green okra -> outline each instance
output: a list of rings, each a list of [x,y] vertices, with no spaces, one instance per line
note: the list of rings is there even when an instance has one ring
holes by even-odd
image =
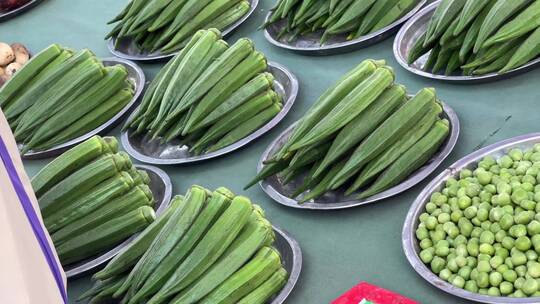
[[[165,27],[166,25],[170,24],[179,13],[183,6],[189,1],[185,0],[175,0],[164,9],[163,9],[159,15],[154,21],[151,26],[147,27],[149,32],[154,32]]]
[[[376,1],[367,12],[360,25],[356,33],[356,37],[358,37],[366,34],[385,16],[390,12],[390,10],[398,5],[399,0],[385,0],[383,1]]]
[[[262,284],[254,290],[241,299],[237,304],[265,304],[270,298],[284,287],[287,282],[288,276],[288,272],[283,268],[281,268],[277,271],[268,279]]]
[[[433,71],[433,67],[435,66],[435,62],[436,63],[442,48],[439,44],[436,44],[429,54],[428,58],[426,62],[423,67],[423,70],[426,71],[430,72]]]
[[[306,146],[311,145],[326,138],[336,132],[352,120],[363,111],[383,93],[387,88],[391,86],[394,80],[394,74],[390,67],[383,67],[376,69],[372,75],[354,89],[340,102],[311,130],[300,140],[291,146],[289,150],[293,151]]]
[[[499,27],[513,15],[531,2],[531,0],[516,0],[512,1],[502,0],[497,0],[497,1],[486,16],[483,22],[478,35],[473,51],[476,53],[484,46],[484,42],[494,33],[496,32]]]
[[[399,107],[407,100],[406,89],[403,85],[394,85],[388,89],[363,112],[346,125],[336,136],[333,140],[332,145],[330,149],[313,175],[315,177],[319,176],[332,164],[336,162],[368,136],[372,132]]]
[[[306,202],[317,198],[323,195],[330,190],[331,190],[332,182],[337,175],[344,167],[348,160],[344,159],[337,163],[332,166],[324,176],[321,175],[322,179],[317,183],[315,187],[310,188],[309,192],[302,196],[301,200],[299,202],[300,205]]]
[[[429,23],[427,31],[426,39],[423,46],[427,46],[434,41],[436,41],[447,29],[460,13],[466,2],[466,0],[442,0],[440,4],[437,7]]]
[[[424,32],[414,43],[408,54],[407,59],[408,64],[410,65],[417,61],[417,60],[425,54],[426,54],[432,49],[431,46],[427,47],[423,47],[426,33]]]
[[[449,60],[446,66],[445,73],[445,75],[449,76],[450,75],[454,72],[460,68],[461,62],[459,56],[459,51],[454,51]]]
[[[442,112],[442,108],[440,106],[433,104],[432,109],[430,110],[419,120],[417,125],[412,128],[401,138],[375,159],[368,164],[358,175],[352,186],[347,190],[346,195],[348,195],[366,185],[395,161],[404,153],[428,133],[439,118],[439,116]]]
[[[418,4],[418,0],[399,0],[396,5],[389,9],[383,17],[379,19],[377,23],[371,28],[370,32],[373,33],[382,29],[388,26],[396,21],[408,13]]]
[[[249,182],[247,184],[244,188],[244,190],[246,190],[260,181],[266,178],[274,175],[278,173],[287,168],[289,164],[289,160],[278,160],[278,161],[270,163],[271,164],[266,164],[258,174]]]
[[[534,30],[540,26],[540,2],[535,1],[531,4],[515,17],[510,21],[503,25],[493,36],[489,37],[483,45],[483,48],[518,38]]]
[[[516,51],[512,56],[506,66],[499,71],[499,73],[504,73],[521,66],[540,55],[540,28],[537,28],[519,47]]]
[[[500,45],[493,46],[480,53],[477,54],[475,60],[462,66],[463,69],[472,68],[476,68],[481,66],[486,65],[509,53],[515,46],[520,44],[520,40],[518,39],[503,43]]]
[[[463,64],[466,60],[466,58],[473,50],[475,44],[482,25],[486,17],[495,3],[495,1],[491,0],[476,17],[468,30],[462,45],[460,49],[460,60]]]
[[[408,130],[417,123],[420,118],[424,116],[436,99],[435,90],[432,88],[426,88],[421,90],[410,100],[401,107],[357,147],[342,170],[337,175],[332,181],[331,186],[333,190],[342,185],[353,176],[370,161],[385,150],[394,143]]]
[[[440,38],[439,40],[439,44],[443,46],[445,46],[449,41],[453,40],[454,36],[454,29],[456,28],[459,21],[459,19],[455,19],[446,30]]]
[[[347,32],[350,27],[355,27],[358,21],[363,15],[367,13],[370,8],[375,4],[376,0],[355,0],[345,11],[341,16],[337,22],[328,28],[326,32],[329,34],[337,34]]]
[[[497,72],[504,68],[507,65],[511,58],[519,48],[519,45],[516,45],[507,53],[501,56],[497,59],[489,64],[485,65],[479,67],[473,71],[473,74],[478,75],[482,75],[494,72]]]
[[[439,148],[448,135],[449,131],[448,121],[442,120],[437,122],[431,130],[419,141],[412,147],[403,154],[387,169],[380,176],[366,191],[362,192],[359,196],[360,199],[366,198],[381,192],[395,185],[404,179],[427,162]]]
[[[454,29],[453,33],[455,37],[456,36],[463,32],[469,25],[473,23],[476,18],[484,9],[487,6],[491,3],[494,3],[494,0],[467,0],[458,18],[457,17],[458,23]]]
[[[239,2],[216,18],[205,26],[207,28],[216,28],[221,31],[229,26],[239,20],[248,13],[251,7],[250,2],[244,0]]]

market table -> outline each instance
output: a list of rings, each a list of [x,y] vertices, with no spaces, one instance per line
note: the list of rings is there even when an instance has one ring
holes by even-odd
[[[257,48],[265,53],[269,59],[287,66],[300,79],[300,95],[290,114],[279,126],[251,145],[224,157],[192,165],[161,167],[172,177],[175,193],[184,193],[191,184],[198,184],[211,188],[226,186],[237,193],[246,195],[262,205],[272,222],[290,232],[298,241],[303,249],[304,263],[300,280],[287,303],[327,303],[360,281],[364,280],[395,291],[424,303],[466,303],[468,302],[443,293],[426,282],[411,268],[402,251],[401,234],[402,225],[410,205],[429,179],[401,195],[368,206],[332,212],[314,212],[291,209],[275,203],[257,186],[243,192],[242,187],[255,173],[259,157],[269,143],[283,130],[301,116],[321,93],[341,76],[365,58],[384,59],[395,68],[397,80],[413,92],[423,87],[436,87],[439,97],[454,108],[461,120],[462,132],[456,148],[435,174],[466,154],[497,141],[519,135],[538,131],[538,106],[540,102],[540,69],[508,80],[472,86],[448,84],[421,78],[411,74],[399,67],[392,54],[392,38],[369,48],[345,54],[325,57],[313,57],[303,56],[271,46],[257,29],[275,0],[262,0],[254,15],[227,40],[234,41],[243,36],[254,40]],[[0,24],[1,40],[8,42],[21,42],[35,52],[53,43],[76,48],[89,48],[101,57],[110,57],[103,37],[110,28],[105,23],[124,6],[126,1],[101,0],[97,1],[45,0],[42,4],[21,16]],[[90,286],[89,276],[68,282],[69,296],[72,302],[84,290]],[[28,173],[31,177],[51,159],[24,162]],[[163,63],[141,64],[149,80],[154,76]],[[119,135],[118,127],[111,135]]]

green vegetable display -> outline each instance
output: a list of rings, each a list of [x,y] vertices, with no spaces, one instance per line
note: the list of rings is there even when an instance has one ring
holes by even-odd
[[[206,152],[216,151],[232,144],[246,137],[274,118],[282,110],[282,98],[273,88],[274,77],[267,71],[267,60],[263,54],[255,50],[252,41],[244,38],[229,47],[221,38],[219,31],[212,29],[198,31],[184,49],[165,66],[150,85],[137,111],[123,129],[131,129],[133,135],[145,133],[154,139],[159,138],[163,142],[169,142],[174,139],[189,146],[191,152],[197,155]]]
[[[235,195],[226,188],[219,188],[212,192],[199,186],[192,186],[184,197],[174,197],[167,211],[138,236],[133,243],[116,256],[104,269],[94,275],[96,282],[93,287],[82,295],[81,299],[91,298],[91,303],[105,301],[119,301],[132,304],[141,303],[155,304],[162,303],[251,303],[264,303],[282,289],[288,278],[287,271],[283,268],[280,253],[274,248],[275,236],[271,225],[264,215],[264,211],[245,197]]]
[[[141,52],[152,52],[171,53],[179,51],[187,45],[192,37],[198,30],[214,28],[222,31],[245,16],[251,10],[251,2],[246,0],[152,0],[148,1],[136,0],[131,0],[122,12],[108,24],[116,23],[111,32],[107,35],[106,39],[113,37],[119,41],[127,38],[132,40]]]
[[[538,31],[540,27],[540,2],[528,0],[511,1],[499,0],[441,0],[429,22],[426,33],[416,40],[408,56],[408,63],[412,64],[425,54],[429,54],[427,62],[423,67],[425,71],[450,75],[460,74],[467,75],[482,75],[490,73],[504,73],[520,67],[537,58],[540,53],[538,46],[540,42]]]
[[[134,168],[128,155],[122,152],[118,153],[118,141],[113,137],[104,137],[95,136],[65,152],[42,169],[31,181],[36,193],[45,225],[50,234],[63,265],[75,263],[112,248],[153,223],[155,218],[153,207],[154,203],[153,195],[149,187],[150,178],[145,171]]]
[[[134,93],[133,83],[129,82],[127,69],[122,65],[104,67],[101,61],[88,50],[75,51],[53,44],[34,56],[25,66],[0,89],[0,105],[15,135],[17,142],[23,145],[22,152],[45,150],[64,143],[83,135],[95,129],[116,115],[127,104],[132,100]]]
[[[419,0],[344,0],[340,1],[318,0],[278,0],[268,20],[264,25],[266,27],[277,22],[284,23],[283,29],[279,32],[279,38],[286,38],[290,43],[300,36],[319,31],[323,35],[319,43],[324,44],[331,36],[340,35],[346,35],[349,41],[378,31],[390,25],[409,12],[418,5]]]
[[[449,134],[449,122],[445,119],[441,119],[442,107],[437,101],[435,90],[430,88],[420,90],[414,97],[409,98],[404,87],[394,83],[394,73],[383,61],[365,60],[324,93],[304,117],[297,122],[288,138],[275,154],[265,161],[265,165],[261,171],[246,187],[250,187],[261,180],[277,174],[282,183],[287,184],[299,176],[303,176],[303,184],[299,186],[291,197],[296,198],[302,203],[319,197],[332,190],[346,186],[346,195],[354,194],[361,199],[377,194],[398,184],[419,168],[426,164],[437,151]]]
[[[420,215],[416,236],[421,250],[419,255],[422,261],[439,277],[459,288],[463,288],[471,292],[494,296],[523,297],[540,296],[540,209],[540,187],[538,180],[540,169],[540,144],[536,144],[532,149],[512,149],[498,159],[488,156],[479,161],[475,168],[461,170],[458,177],[447,179],[444,187],[438,192],[433,193],[430,200],[425,206],[425,212]]]

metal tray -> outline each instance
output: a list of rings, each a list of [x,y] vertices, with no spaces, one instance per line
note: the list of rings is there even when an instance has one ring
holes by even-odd
[[[110,66],[118,64],[124,65],[128,71],[128,77],[133,83],[135,87],[135,92],[133,98],[124,108],[108,121],[99,127],[84,135],[47,150],[37,151],[30,151],[23,155],[22,156],[23,159],[41,159],[56,156],[62,153],[72,147],[82,142],[95,135],[100,135],[104,134],[118,125],[125,116],[132,110],[143,91],[145,84],[145,76],[143,70],[135,63],[127,60],[116,58],[104,58],[102,61],[105,66]],[[18,148],[23,148],[20,144]]]
[[[473,76],[453,75],[449,76],[427,72],[422,70],[430,53],[424,55],[411,65],[407,64],[407,58],[409,53],[417,39],[419,39],[422,34],[426,32],[428,22],[441,1],[437,1],[425,7],[407,22],[398,33],[395,39],[393,49],[395,58],[402,67],[415,74],[425,77],[433,79],[451,82],[468,84],[483,83],[499,80],[506,79],[516,75],[530,71],[540,65],[540,58],[535,59],[524,65],[515,69],[502,74],[492,73],[483,75]]]
[[[275,226],[273,226],[276,238],[275,246],[281,255],[284,268],[286,269],[289,275],[288,281],[281,291],[273,298],[268,302],[271,304],[280,304],[285,303],[285,301],[292,291],[299,278],[302,267],[302,252],[298,242],[285,231]]]
[[[401,18],[381,30],[363,36],[353,40],[347,40],[345,34],[332,36],[325,45],[321,46],[319,42],[324,32],[320,31],[306,35],[300,36],[292,42],[288,42],[286,36],[278,40],[278,34],[286,24],[286,20],[282,20],[266,27],[264,31],[265,38],[272,44],[278,47],[286,49],[307,55],[318,55],[318,56],[344,53],[349,52],[369,46],[377,43],[388,38],[398,31],[399,27],[421,9],[427,2],[427,0],[421,0],[415,8]],[[271,12],[269,12],[266,18],[267,21],[270,18]]]
[[[524,135],[505,140],[483,148],[468,155],[456,162],[438,176],[430,183],[426,187],[419,195],[411,207],[406,218],[403,228],[402,235],[403,248],[408,261],[418,274],[431,284],[440,289],[452,295],[473,301],[484,303],[497,304],[514,304],[518,303],[525,304],[540,303],[540,297],[520,298],[498,297],[488,296],[470,292],[456,287],[449,283],[441,279],[436,275],[423,263],[419,257],[419,245],[415,235],[419,216],[424,210],[425,205],[430,201],[430,197],[433,192],[441,190],[444,186],[446,180],[451,177],[457,177],[460,171],[465,168],[472,169],[477,167],[477,163],[484,157],[489,155],[498,158],[502,156],[512,148],[530,148],[535,144],[540,142],[540,133],[531,133],[533,134]]]
[[[412,174],[405,180],[399,184],[385,191],[362,200],[355,199],[354,195],[350,196],[344,196],[344,192],[341,188],[336,191],[332,191],[315,200],[301,204],[289,196],[303,183],[305,176],[298,177],[286,185],[283,185],[281,179],[274,175],[259,182],[264,192],[277,202],[283,205],[294,208],[314,210],[329,210],[344,209],[368,204],[394,196],[416,185],[432,173],[452,151],[457,141],[460,131],[460,124],[456,113],[447,104],[443,103],[443,117],[449,120],[450,124],[450,133],[445,142],[437,153],[429,162]],[[267,159],[279,150],[291,134],[294,124],[275,139],[262,155],[259,161],[257,171],[260,172],[263,167],[263,161]]]
[[[268,67],[268,71],[273,74],[275,78],[274,87],[277,93],[281,95],[284,101],[284,105],[280,113],[265,125],[255,132],[243,139],[229,146],[214,152],[209,153],[196,156],[189,153],[189,147],[180,143],[178,140],[166,144],[162,144],[157,140],[152,141],[147,136],[143,135],[130,136],[130,131],[123,132],[121,136],[121,141],[124,148],[132,157],[142,162],[161,165],[172,165],[197,162],[218,157],[234,151],[252,142],[276,126],[286,115],[293,105],[296,99],[298,91],[298,81],[296,77],[284,67],[276,63],[269,62]]]
[[[42,0],[32,0],[21,6],[21,7],[12,10],[3,12],[4,11],[0,11],[0,22],[7,20],[21,14],[26,11],[30,9],[40,3],[44,1]]]
[[[172,195],[172,184],[169,176],[162,170],[156,167],[143,165],[135,165],[136,168],[144,170],[149,174],[151,180],[149,186],[154,196],[156,203],[154,207],[158,216],[169,206]],[[136,235],[134,235],[111,250],[97,257],[91,258],[73,265],[69,265],[64,269],[67,277],[69,279],[80,277],[89,272],[104,265],[126,247],[135,239]]]
[[[130,60],[139,61],[154,61],[161,60],[173,57],[178,53],[163,54],[160,52],[148,53],[142,52],[137,48],[131,39],[123,39],[118,43],[118,47],[115,47],[116,39],[110,38],[107,44],[109,51],[115,56],[126,59]],[[251,5],[250,9],[247,14],[237,21],[222,31],[222,37],[228,36],[244,23],[252,14],[258,6],[259,0],[249,0]]]

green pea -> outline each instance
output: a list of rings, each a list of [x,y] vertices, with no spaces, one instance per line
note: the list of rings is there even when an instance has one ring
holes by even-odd
[[[518,224],[511,227],[509,230],[510,235],[516,238],[523,236],[524,236],[527,234],[527,230],[526,226],[522,224]]]
[[[462,169],[464,170],[461,170],[459,174],[460,178],[460,179],[464,179],[468,177],[472,177],[472,175],[473,175],[471,170],[467,169]]]
[[[498,163],[501,168],[511,168],[513,164],[513,161],[511,157],[507,155],[505,155],[500,158],[499,157]]]
[[[508,282],[502,282],[499,287],[500,291],[502,295],[508,295],[512,293],[514,289],[514,287],[512,283]]]
[[[422,240],[421,240],[419,244],[420,248],[425,249],[429,248],[433,246],[433,241],[432,243],[431,239],[427,238]]]
[[[462,196],[458,198],[458,205],[461,210],[463,210],[471,206],[472,205],[472,201],[470,197],[466,196]]]
[[[484,188],[485,191],[493,195],[497,193],[497,189],[495,185],[493,184],[488,184],[490,185],[486,185]]]
[[[513,297],[518,298],[524,298],[528,296],[520,290],[516,290],[513,294]]]
[[[512,201],[517,204],[518,204],[523,200],[528,198],[528,196],[527,191],[521,188],[517,188],[512,192],[511,197]]]
[[[540,191],[535,189],[534,200],[534,201],[538,203],[539,201],[540,203]],[[538,210],[539,209],[535,210],[538,211]]]
[[[540,221],[534,220],[527,225],[527,231],[529,235],[535,235],[540,234]]]
[[[484,186],[490,184],[492,180],[493,173],[485,171],[478,172],[477,177],[477,178],[480,184]]]
[[[531,261],[531,262],[528,263],[527,268],[527,274],[528,274],[533,278],[540,278],[540,263]]]
[[[528,260],[530,261],[534,261],[538,259],[538,252],[537,254],[534,250],[530,249],[532,250],[527,250],[525,253],[527,257]]]
[[[489,213],[489,219],[494,222],[496,222],[500,220],[501,218],[505,213],[505,212],[502,208],[498,207],[491,209]]]
[[[452,274],[452,272],[448,269],[445,268],[440,271],[439,276],[442,280],[447,281],[448,281]]]
[[[502,273],[503,277],[504,280],[512,283],[515,282],[518,277],[517,273],[513,270],[508,270]]]
[[[507,193],[502,193],[497,195],[496,201],[495,203],[500,206],[506,206],[511,204],[511,196]]]
[[[432,216],[428,216],[426,220],[425,219],[426,228],[430,230],[434,230],[438,223],[438,221],[436,217]]]
[[[514,287],[517,289],[521,289],[523,285],[524,284],[526,279],[521,277],[518,277],[514,282]]]
[[[514,268],[514,269],[518,275],[518,277],[525,277],[527,274],[527,269],[526,265],[520,265]]]
[[[443,211],[439,208],[435,209],[431,214],[433,216],[438,217],[438,214],[439,216],[442,212]]]
[[[536,162],[540,161],[540,153],[537,151],[533,153],[530,158],[530,161],[535,162]]]
[[[426,264],[430,263],[433,259],[433,255],[431,251],[427,249],[425,249],[421,251],[419,255],[421,260]]]
[[[479,272],[490,272],[491,270],[491,266],[489,262],[490,261],[478,261],[477,268]]]
[[[499,222],[500,227],[504,230],[508,230],[509,229],[513,226],[514,222],[514,218],[511,214],[505,213],[501,218]]]
[[[455,286],[459,288],[463,288],[465,284],[465,279],[458,275],[459,276],[455,276],[451,283]]]
[[[536,168],[530,168],[526,171],[526,175],[524,177],[523,175],[522,182],[525,184],[530,184],[532,187],[532,189],[526,191],[533,191],[535,186],[537,182],[535,177],[540,171]]]
[[[444,240],[446,237],[446,233],[444,231],[440,230],[434,230],[436,231],[432,231],[429,233],[431,236],[431,238],[433,242],[436,242],[440,240]],[[419,239],[421,239],[420,237]],[[426,230],[427,232],[427,229]]]
[[[476,293],[478,292],[478,288],[476,282],[474,280],[470,280],[465,283],[464,289],[470,292]]]
[[[449,247],[439,246],[440,247],[435,247],[435,255],[439,256],[440,257],[447,257],[450,252],[450,251]]]
[[[479,239],[480,243],[483,244],[481,243],[493,244],[495,240],[495,236],[494,235],[491,231],[487,230],[486,230],[482,232]]]
[[[500,243],[504,238],[505,236],[506,238],[506,234],[505,230],[499,230],[495,235],[495,240]]]
[[[505,257],[505,265],[506,265],[511,269],[513,269],[514,266],[512,262],[511,257],[507,257],[506,259]]]
[[[471,267],[467,266],[463,266],[465,267],[460,268],[458,272],[458,276],[462,277],[465,280],[469,280],[471,271],[472,271]]]
[[[532,245],[532,243],[530,239],[526,236],[522,236],[518,238],[517,238],[515,242],[515,248],[516,248],[521,251],[524,252],[530,249]]]
[[[445,216],[448,216],[448,221],[450,220],[449,213],[451,212],[451,208],[449,204],[444,204],[446,205],[442,205],[440,209],[442,210],[442,213],[440,214],[445,214]]]
[[[452,227],[448,229],[447,234],[450,236],[448,237],[454,238],[458,236],[460,232],[460,231],[456,226],[452,226]]]
[[[479,272],[477,277],[476,280],[477,286],[481,288],[487,288],[489,285],[489,276],[487,272]]]
[[[458,271],[459,270],[459,266],[456,261],[456,259],[447,259],[447,262],[446,267],[451,271],[454,273]]]
[[[503,264],[499,266],[496,269],[496,271],[502,274],[503,273],[508,270],[509,270],[509,267],[507,265]]]
[[[433,258],[430,264],[431,268],[432,271],[437,274],[440,273],[441,270],[445,268],[446,264],[446,261],[443,259],[437,256]]]
[[[463,212],[460,210],[454,210],[451,214],[450,216],[451,220],[452,221],[456,223],[457,223],[462,216],[463,216]]]
[[[479,294],[483,295],[487,295],[488,293],[488,289],[486,288],[479,288],[478,291]]]
[[[511,259],[512,263],[514,266],[518,266],[526,264],[527,260],[527,258],[525,254],[523,252],[519,251],[513,251],[511,255]]]
[[[477,207],[473,206],[470,206],[464,210],[464,215],[467,219],[471,219],[475,217],[477,213],[478,210]]]
[[[489,262],[489,261],[491,258],[491,256],[487,254],[480,253],[477,258],[479,262],[480,261],[484,261]]]
[[[504,263],[504,258],[496,255],[491,258],[489,262],[491,267],[491,268],[495,269]]]
[[[483,230],[481,229],[483,228],[478,227],[474,227],[472,232],[471,233],[471,237],[475,238],[479,238],[479,237]]]
[[[492,198],[493,198],[493,194],[490,193],[484,190],[482,190],[479,195],[479,197],[480,201],[487,202],[491,202]],[[474,203],[474,199],[476,198],[473,198],[473,205]]]
[[[496,165],[497,163],[494,157],[490,156],[486,156],[481,160],[484,162],[490,167]]]
[[[519,149],[513,149],[508,152],[508,156],[512,158],[515,161],[521,161],[523,158],[523,152]]]
[[[482,222],[487,220],[489,216],[489,211],[485,209],[479,209],[477,213],[476,218],[477,218]]]
[[[437,218],[438,222],[442,224],[443,224],[450,221],[450,215],[447,213],[441,213]]]
[[[482,243],[484,244],[480,244],[479,248],[479,252],[483,254],[489,255],[490,256],[494,254],[495,250],[495,248],[491,245],[487,243]]]
[[[489,281],[492,286],[498,287],[501,283],[503,279],[502,274],[499,274],[501,273],[494,271],[496,272],[491,272],[489,275]]]
[[[502,258],[503,260],[507,258],[509,255],[509,250],[501,246],[501,247],[496,249],[495,255]]]
[[[539,286],[537,281],[533,279],[527,279],[523,284],[521,288],[520,289],[527,295],[531,295],[535,293],[538,289]]]
[[[454,240],[454,246],[457,248],[461,245],[465,246],[466,245],[468,240],[467,239],[464,235],[458,235]]]
[[[476,258],[472,257],[473,256],[469,256],[465,259],[467,259],[467,266],[468,266],[472,268],[477,266],[477,262]]]
[[[529,195],[529,193],[533,192],[534,188],[534,184],[536,184],[536,180],[534,180],[534,183],[527,182],[522,180],[521,186],[523,190],[527,191]]]
[[[497,297],[501,295],[500,290],[496,287],[490,287],[487,294],[490,296],[495,296]]]
[[[502,244],[503,247],[509,250],[511,250],[514,246],[514,242],[515,242],[513,238],[509,236],[508,236],[504,238],[501,244]]]
[[[428,238],[429,236],[428,230],[424,227],[418,227],[416,231],[416,235],[417,239],[422,240]]]

